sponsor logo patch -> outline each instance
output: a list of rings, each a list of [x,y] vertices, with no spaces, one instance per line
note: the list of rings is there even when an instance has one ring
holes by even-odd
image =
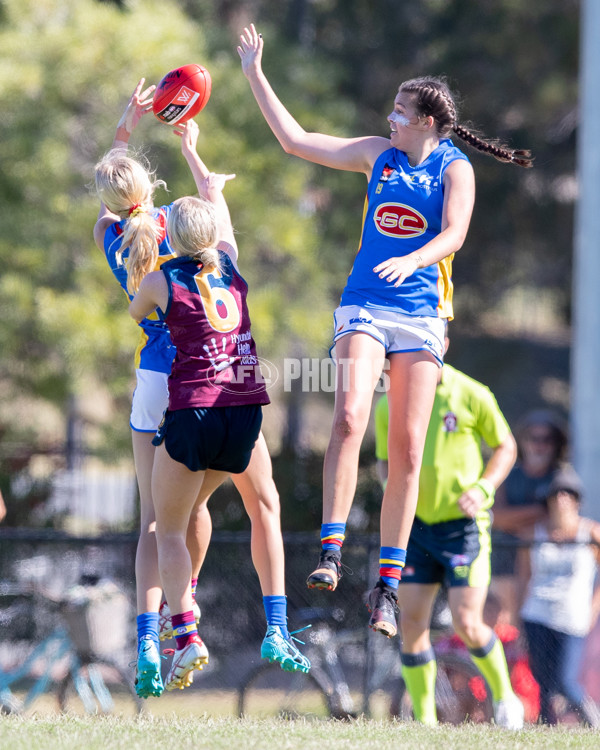
[[[427,228],[427,222],[424,216],[412,208],[403,204],[395,203],[384,203],[376,208],[373,219],[376,227],[379,232],[387,236],[402,238],[409,238],[419,236],[423,234]]]
[[[173,99],[173,103],[182,104],[187,104],[195,95],[194,91],[184,86],[179,89],[177,96]]]

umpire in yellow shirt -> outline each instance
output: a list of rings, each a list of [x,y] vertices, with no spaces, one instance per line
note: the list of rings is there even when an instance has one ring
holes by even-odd
[[[494,396],[488,388],[445,363],[439,371],[435,400],[427,434],[421,471],[418,503],[398,592],[402,638],[402,673],[412,701],[415,719],[425,724],[437,724],[435,701],[436,662],[429,631],[433,604],[440,585],[446,586],[455,631],[466,644],[473,660],[488,683],[493,696],[495,721],[504,728],[517,729],[523,727],[523,706],[512,690],[502,644],[493,631],[483,620],[483,610],[490,581],[490,509],[493,504],[495,490],[507,476],[516,459],[516,443]],[[376,454],[379,477],[384,485],[387,475],[388,437],[388,401],[384,394],[375,407]],[[481,450],[482,439],[491,448],[491,456],[485,465]]]

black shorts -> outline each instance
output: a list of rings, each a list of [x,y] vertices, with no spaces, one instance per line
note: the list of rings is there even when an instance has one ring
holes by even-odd
[[[183,464],[192,471],[200,471],[209,469],[233,473],[242,473],[248,467],[253,449],[260,432],[262,421],[262,408],[259,404],[227,407],[204,407],[184,409],[172,411],[167,410],[152,442],[156,447],[164,441],[166,450],[172,459]]]
[[[481,514],[475,519],[463,518],[430,525],[415,517],[409,540],[405,565],[400,583],[411,583],[428,584],[439,583],[447,587],[479,587],[488,586],[490,582],[490,514],[486,512]]]

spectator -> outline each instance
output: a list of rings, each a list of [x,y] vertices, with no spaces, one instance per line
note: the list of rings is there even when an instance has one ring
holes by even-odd
[[[546,517],[535,525],[531,534],[532,545],[529,550],[529,567],[521,569],[521,591],[527,591],[521,612],[529,653],[532,672],[540,687],[540,719],[542,723],[555,724],[557,720],[552,698],[556,695],[562,695],[583,724],[600,728],[600,711],[592,699],[585,693],[578,676],[584,644],[592,623],[594,588],[597,564],[597,548],[591,545],[600,545],[600,523],[581,517],[579,513],[583,492],[582,482],[571,467],[567,466],[556,472],[547,490],[545,499]]]
[[[3,498],[1,490],[0,491],[0,522],[2,522],[6,516],[7,510],[6,511],[6,506]]]
[[[565,455],[567,443],[566,430],[559,416],[548,410],[536,410],[527,414],[515,430],[518,448],[518,461],[496,494],[493,517],[492,589],[502,603],[501,622],[516,625],[518,620],[517,574],[519,537],[529,532],[535,524],[545,517],[544,499],[553,476]]]

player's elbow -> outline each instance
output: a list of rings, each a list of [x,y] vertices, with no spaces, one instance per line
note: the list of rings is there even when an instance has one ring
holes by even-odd
[[[299,127],[292,132],[287,132],[280,135],[279,141],[283,149],[287,154],[296,156],[302,158],[306,158],[309,144],[308,141],[308,134],[301,128]]]
[[[133,301],[129,306],[128,310],[131,317],[138,323],[140,323],[144,316],[140,314],[137,310],[135,305]]]

